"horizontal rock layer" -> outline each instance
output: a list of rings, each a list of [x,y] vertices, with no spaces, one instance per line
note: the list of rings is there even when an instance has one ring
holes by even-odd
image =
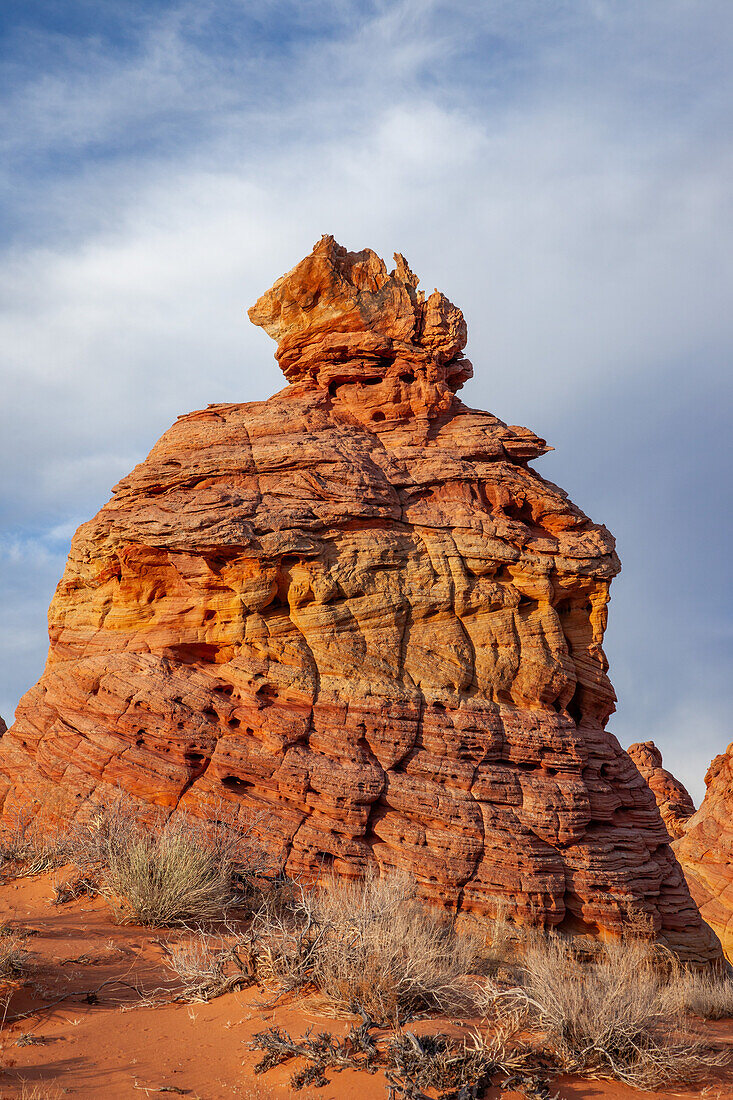
[[[328,238],[257,303],[251,315],[279,340],[278,356],[293,384],[264,403],[216,405],[180,418],[76,537],[49,613],[50,651],[43,677],[20,703],[15,724],[0,742],[0,777],[6,818],[31,805],[52,820],[72,818],[123,789],[141,808],[253,821],[263,842],[290,873],[359,875],[368,864],[408,870],[426,897],[457,910],[488,914],[501,907],[522,922],[606,934],[620,933],[638,909],[649,914],[660,937],[691,959],[712,959],[720,952],[690,897],[651,791],[632,761],[603,727],[615,704],[602,646],[610,581],[619,568],[612,537],[526,464],[548,448],[535,434],[464,406],[454,393],[470,374],[461,312],[437,292],[425,301],[403,259],[390,275],[373,252],[348,253]]]

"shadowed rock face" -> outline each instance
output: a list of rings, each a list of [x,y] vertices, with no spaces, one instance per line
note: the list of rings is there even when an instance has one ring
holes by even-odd
[[[455,393],[471,374],[462,313],[437,291],[425,300],[402,256],[390,274],[374,252],[349,253],[328,237],[254,305],[249,315],[278,341],[277,357],[291,385],[264,403],[216,405],[180,418],[92,521],[79,528],[49,614],[51,647],[44,676],[20,703],[16,724],[0,742],[6,815],[31,803],[51,818],[74,817],[121,788],[145,808],[254,819],[264,842],[291,873],[357,875],[370,863],[409,870],[426,897],[456,909],[486,913],[500,905],[522,922],[595,932],[620,932],[631,909],[646,909],[662,937],[690,958],[713,959],[720,951],[692,902],[649,787],[604,725],[615,704],[602,645],[609,584],[619,567],[612,537],[526,464],[548,449],[533,433],[461,404]]]
[[[682,836],[690,817],[695,813],[695,807],[691,797],[682,783],[663,767],[662,754],[653,741],[629,745],[628,753],[652,791],[671,840]]]
[[[733,811],[733,743],[725,753],[718,755],[712,762],[706,776],[706,795],[698,811],[688,820],[683,834],[674,844],[676,855],[682,866],[693,896],[704,918],[719,936],[728,959],[733,962]]]

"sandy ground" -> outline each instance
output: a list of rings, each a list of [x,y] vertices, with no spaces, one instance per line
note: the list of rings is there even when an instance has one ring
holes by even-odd
[[[68,1096],[105,1100],[137,1100],[178,1095],[200,1100],[229,1100],[234,1097],[262,1100],[293,1096],[309,1100],[385,1100],[385,1077],[349,1071],[331,1075],[329,1087],[294,1092],[287,1083],[297,1063],[290,1062],[258,1077],[252,1068],[263,1055],[248,1048],[254,1034],[276,1025],[299,1037],[309,1028],[345,1034],[353,1020],[322,1016],[316,997],[292,999],[271,1007],[263,990],[252,988],[228,994],[206,1004],[146,1004],[144,999],[171,995],[172,974],[165,964],[164,944],[174,942],[183,934],[116,925],[105,902],[98,898],[83,898],[58,907],[51,903],[56,872],[0,885],[0,924],[21,934],[31,964],[28,984],[14,992],[1,1033],[0,1098],[19,1098],[41,1084],[48,1090],[37,1094],[39,1100]],[[607,1082],[560,1079],[552,1085],[560,1100],[633,1100],[704,1096],[709,1100],[733,1100],[733,1068],[703,1089],[646,1094]],[[733,1021],[699,1024],[706,1034],[733,1047]],[[434,1030],[460,1032],[462,1025],[443,1020],[415,1023],[415,1032]],[[515,1100],[517,1093],[492,1090],[486,1095]]]

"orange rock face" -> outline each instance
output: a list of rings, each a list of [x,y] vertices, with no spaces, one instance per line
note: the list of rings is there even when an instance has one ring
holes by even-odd
[[[502,905],[521,922],[617,934],[634,908],[649,912],[661,937],[692,959],[715,959],[720,949],[693,905],[648,785],[604,725],[615,704],[602,647],[610,580],[619,568],[612,537],[527,465],[548,449],[535,434],[463,405],[455,393],[473,371],[462,353],[467,333],[461,312],[437,291],[425,300],[402,256],[391,274],[374,252],[349,253],[327,237],[249,311],[278,342],[277,357],[291,384],[266,402],[213,406],[180,418],[76,537],[49,613],[51,646],[44,676],[19,704],[17,721],[0,743],[4,813],[32,804],[52,818],[74,817],[123,788],[140,806],[253,819],[266,845],[290,873],[359,875],[368,864],[408,870],[426,897],[458,910],[488,913]]]
[[[629,755],[648,784],[653,793],[670,838],[674,840],[682,835],[690,817],[695,813],[695,807],[691,797],[682,783],[663,767],[662,754],[652,741],[633,744],[627,750]]]
[[[688,820],[684,833],[674,844],[674,849],[683,869],[693,896],[704,918],[719,936],[727,958],[733,963],[733,743],[726,752],[716,757],[712,762],[706,776],[706,795],[698,811]]]

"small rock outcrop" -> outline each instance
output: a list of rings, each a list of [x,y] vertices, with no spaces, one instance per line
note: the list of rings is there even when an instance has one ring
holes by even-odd
[[[733,962],[733,743],[725,752],[713,759],[706,776],[706,794],[698,811],[688,820],[683,835],[673,843],[675,852],[682,866],[692,894],[704,918],[717,934],[729,961]]]
[[[695,813],[695,807],[691,797],[682,783],[663,767],[662,754],[653,741],[633,744],[626,750],[651,789],[671,840],[682,836],[689,818]]]
[[[598,934],[620,934],[632,913],[645,910],[661,938],[689,959],[714,960],[721,950],[694,906],[648,785],[605,725],[615,703],[602,648],[610,581],[619,569],[613,538],[527,464],[549,449],[536,434],[464,405],[455,394],[472,373],[462,312],[437,290],[426,298],[401,255],[391,272],[371,249],[353,254],[328,237],[254,305],[249,316],[277,341],[277,358],[290,385],[266,402],[218,405],[181,417],[76,536],[49,613],[50,651],[43,677],[19,704],[16,722],[0,743],[0,795],[6,817],[29,805],[51,820],[74,818],[123,789],[141,808],[250,820],[269,849],[292,874],[360,875],[369,864],[412,874],[425,897],[456,910],[489,914],[501,906],[519,921]]]

